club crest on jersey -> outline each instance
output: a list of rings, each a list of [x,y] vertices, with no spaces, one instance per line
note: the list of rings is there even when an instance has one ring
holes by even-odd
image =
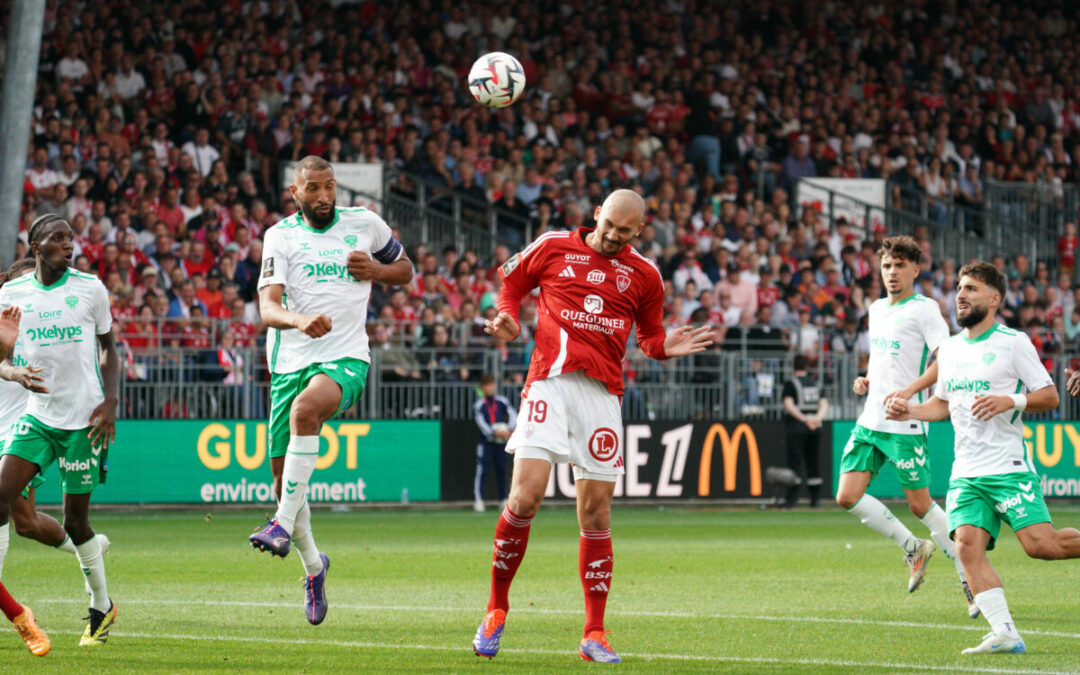
[[[274,274],[274,257],[267,257],[263,262],[263,277],[266,278],[272,277]]]
[[[600,296],[593,294],[585,296],[583,305],[586,312],[593,314],[601,314],[603,311],[603,300]]]
[[[996,356],[993,352],[987,352],[982,355],[982,359],[985,364],[989,365],[995,360]]]
[[[593,284],[597,285],[601,284],[605,281],[606,277],[605,273],[599,270],[594,269],[590,270],[587,276],[587,281]]]
[[[631,285],[631,280],[629,276],[622,274],[620,269],[620,275],[619,273],[616,279],[616,285],[619,292],[624,292]]]
[[[345,235],[344,240],[349,247],[355,247],[358,238],[354,235]]]
[[[78,297],[73,295],[65,297],[65,301],[66,305],[71,309],[73,309],[77,306],[78,302]]]
[[[504,276],[508,276],[518,267],[520,262],[519,257],[515,255],[505,262],[502,266],[502,272]]]

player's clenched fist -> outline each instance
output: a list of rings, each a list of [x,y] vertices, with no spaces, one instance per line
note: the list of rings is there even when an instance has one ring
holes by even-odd
[[[296,322],[296,328],[310,337],[314,338],[318,338],[323,336],[330,332],[332,325],[331,319],[328,316],[320,314],[321,315],[300,315]]]
[[[868,378],[864,377],[857,377],[853,383],[852,390],[857,395],[864,395],[868,392],[869,383]]]
[[[374,279],[380,265],[370,257],[367,253],[360,251],[351,251],[348,257],[347,268],[351,277],[358,281],[370,281]]]
[[[493,320],[485,320],[485,332],[507,342],[512,341],[518,334],[520,330],[517,323],[509,313],[499,313]]]

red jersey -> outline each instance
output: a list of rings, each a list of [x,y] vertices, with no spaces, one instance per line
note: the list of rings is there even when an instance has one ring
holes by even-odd
[[[501,266],[500,272],[503,282],[498,295],[497,308],[517,319],[523,298],[538,286],[536,342],[526,383],[580,370],[603,383],[611,394],[619,395],[623,393],[622,361],[633,324],[637,324],[637,342],[647,356],[664,360],[665,331],[662,324],[664,293],[662,277],[654,264],[628,245],[612,257],[599,254],[584,242],[592,228],[580,228],[576,231],[546,233]]]

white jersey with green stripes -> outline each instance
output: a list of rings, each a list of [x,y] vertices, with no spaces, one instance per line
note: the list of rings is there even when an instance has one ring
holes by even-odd
[[[935,396],[948,402],[955,437],[955,457],[952,467],[952,479],[1019,472],[1034,471],[1027,457],[1020,412],[1012,410],[999,414],[987,421],[980,421],[972,416],[971,409],[977,396],[1006,395],[1035,391],[1054,384],[1053,380],[1039,359],[1036,350],[1026,334],[996,324],[977,338],[968,339],[962,333],[945,340],[938,351],[939,368]]]
[[[869,340],[871,349],[867,374],[869,389],[864,409],[857,423],[865,428],[880,432],[902,434],[923,434],[927,430],[923,424],[913,421],[900,422],[886,419],[884,400],[887,395],[908,385],[924,372],[934,351],[950,335],[937,303],[920,294],[916,293],[892,305],[888,299],[878,299],[869,308]],[[921,402],[924,398],[921,391],[912,399],[913,403]]]
[[[265,239],[258,289],[277,284],[284,285],[283,304],[288,310],[304,314],[323,314],[331,318],[332,328],[328,334],[314,340],[297,329],[268,329],[267,358],[272,373],[289,373],[301,370],[310,365],[348,358],[370,361],[366,322],[372,283],[355,281],[346,271],[349,252],[362,251],[386,265],[403,256],[402,246],[393,237],[390,228],[381,217],[363,207],[347,208],[337,207],[335,218],[325,229],[317,230],[309,226],[298,213],[282,220],[268,230]]]
[[[23,364],[41,368],[48,394],[30,393],[25,412],[49,427],[62,430],[75,430],[90,426],[90,414],[104,399],[103,383],[99,369],[97,336],[108,333],[112,326],[108,293],[98,277],[69,268],[60,280],[48,287],[42,285],[32,273],[7,283],[0,290],[0,310],[17,304],[23,312],[14,353]]]

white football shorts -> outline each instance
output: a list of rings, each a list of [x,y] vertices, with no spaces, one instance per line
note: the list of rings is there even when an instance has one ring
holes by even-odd
[[[613,482],[625,472],[622,455],[623,431],[620,398],[609,392],[603,383],[586,375],[584,371],[576,371],[531,383],[522,399],[517,426],[506,445],[506,451],[514,454],[516,459],[541,459],[551,462],[569,462],[573,464],[575,480],[580,478]]]

